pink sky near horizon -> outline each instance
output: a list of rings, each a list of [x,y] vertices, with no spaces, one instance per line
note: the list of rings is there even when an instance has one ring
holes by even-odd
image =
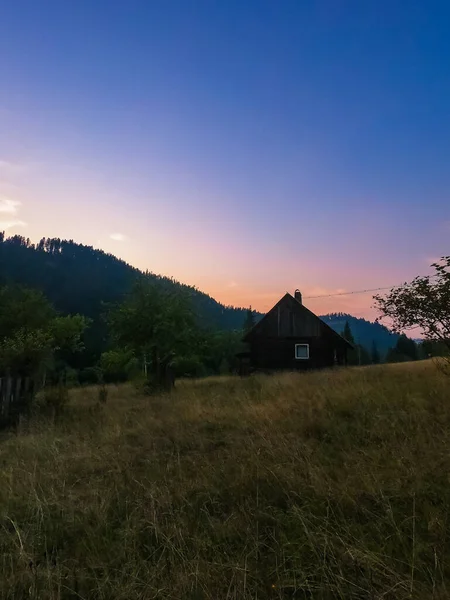
[[[131,2],[79,0],[75,3],[23,1],[5,3],[0,20],[0,228],[37,240],[42,237],[59,237],[102,248],[141,269],[168,276],[196,287],[224,303],[266,311],[287,291],[302,290],[306,305],[318,314],[341,311],[374,319],[372,293],[308,300],[306,297],[395,285],[427,273],[434,259],[449,254],[450,216],[450,110],[450,42],[448,5],[439,8],[422,3],[407,12],[400,3],[374,1],[346,3],[262,2],[257,0],[218,2]]]
[[[371,273],[362,273],[359,264],[344,269],[339,263],[320,256],[314,261],[283,258],[284,246],[268,248],[262,244],[248,248],[246,240],[236,236],[227,228],[211,230],[203,223],[177,221],[160,206],[159,212],[143,220],[137,215],[127,214],[128,206],[88,179],[76,182],[66,174],[48,176],[42,173],[42,165],[29,166],[0,161],[0,227],[6,228],[7,235],[19,234],[36,241],[43,237],[60,237],[100,248],[115,255],[140,269],[172,277],[186,284],[193,285],[225,305],[251,307],[265,313],[286,292],[300,288],[305,298],[305,305],[318,314],[333,312],[346,312],[358,317],[373,319],[377,316],[373,308],[372,293],[309,299],[308,296],[320,296],[399,283],[404,280],[397,269],[377,269]],[[8,200],[9,209],[2,211],[1,206]],[[70,184],[65,190],[64,180]]]
[[[277,213],[275,205],[273,217],[261,207],[261,223],[257,215],[251,219],[241,214],[227,195],[207,181],[203,189],[197,178],[191,188],[182,189],[177,182],[164,188],[140,179],[129,165],[116,173],[90,156],[90,162],[80,155],[78,145],[63,139],[60,145],[38,147],[37,139],[31,139],[19,126],[16,136],[15,152],[0,154],[0,228],[10,235],[17,233],[36,241],[43,237],[70,239],[105,250],[141,269],[168,276],[196,287],[226,305],[242,306],[265,312],[286,292],[301,289],[307,306],[318,314],[346,312],[358,317],[376,318],[371,293],[307,300],[307,296],[319,296],[397,284],[426,272],[447,234],[438,223],[429,251],[406,261],[403,253],[389,261],[369,250],[393,234],[397,224],[386,221],[388,215],[369,203],[353,205],[351,224],[352,235],[333,228],[328,214],[316,218],[317,230],[311,231],[294,222],[283,221],[279,227],[266,225]],[[296,253],[297,236],[300,244]]]

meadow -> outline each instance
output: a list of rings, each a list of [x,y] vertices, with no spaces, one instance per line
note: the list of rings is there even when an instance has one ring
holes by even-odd
[[[69,402],[60,415],[38,412],[15,433],[3,433],[0,439],[0,597],[4,600],[104,600],[165,599],[169,600],[332,599],[442,599],[450,597],[450,380],[430,362],[413,363],[239,379],[230,377],[180,382],[171,396],[143,396],[134,385],[110,386],[106,403],[99,402],[97,388],[73,389]]]

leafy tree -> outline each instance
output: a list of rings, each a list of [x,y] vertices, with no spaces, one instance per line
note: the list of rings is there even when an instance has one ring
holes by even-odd
[[[128,349],[122,350],[117,349],[104,352],[101,357],[99,366],[105,382],[123,382],[128,380],[135,374],[139,372],[139,363],[135,357],[133,351]]]
[[[441,343],[446,349],[447,356],[450,364],[450,257],[443,257],[440,261],[431,265],[436,273],[430,276],[417,277],[411,282],[394,288],[385,296],[378,295],[374,297],[377,307],[381,313],[381,318],[387,318],[396,332],[402,332],[416,328],[421,329],[427,340]]]
[[[246,314],[245,309],[225,306],[193,287],[184,285],[171,278],[149,273],[145,274],[123,261],[105,252],[67,240],[43,238],[39,243],[33,244],[25,238],[17,235],[7,238],[3,234],[0,238],[0,286],[14,283],[41,290],[59,313],[67,315],[80,314],[84,315],[93,321],[85,336],[87,350],[78,356],[78,367],[82,369],[97,363],[102,352],[108,350],[108,333],[106,323],[100,318],[105,311],[104,305],[122,303],[137,281],[141,279],[150,280],[163,291],[174,294],[179,293],[190,296],[196,315],[197,325],[205,329],[226,330],[242,330]]]
[[[110,313],[108,319],[112,336],[120,347],[132,349],[140,360],[146,374],[149,363],[152,372],[158,380],[161,366],[174,356],[182,355],[194,340],[196,331],[195,318],[191,305],[190,299],[186,294],[170,289],[164,289],[156,285],[149,279],[142,279],[137,282],[132,291],[123,303],[113,309]]]
[[[6,338],[11,336],[20,330],[28,332],[46,328],[56,313],[48,301],[41,292],[35,290],[13,285],[15,286],[5,286],[0,288],[0,338]]]
[[[380,355],[376,344],[374,340],[372,344],[371,356],[371,360],[372,364],[379,364],[381,359],[380,360]]]
[[[57,317],[54,310],[44,296],[39,292],[25,288],[13,287],[2,287],[0,291],[0,370],[23,375],[36,375],[39,371],[44,373],[55,365],[55,361],[62,358],[64,351],[79,351],[83,349],[81,337],[87,325],[86,319],[78,315],[71,317]]]
[[[0,371],[14,374],[35,376],[39,371],[44,370],[51,365],[52,353],[52,340],[51,336],[48,332],[41,330],[28,331],[24,328],[15,332],[9,337],[3,338],[0,344]]]
[[[175,375],[178,377],[203,377],[206,373],[205,367],[202,361],[198,355],[192,354],[188,356],[187,355],[178,357],[174,359],[174,363]]]
[[[202,332],[201,344],[199,354],[208,374],[215,374],[229,372],[235,368],[236,358],[236,354],[243,349],[242,336],[242,331],[236,331],[232,332],[224,331],[217,331],[213,332]]]

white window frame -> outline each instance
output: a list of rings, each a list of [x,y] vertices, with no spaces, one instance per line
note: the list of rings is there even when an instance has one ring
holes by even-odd
[[[309,360],[310,356],[310,348],[308,343],[298,343],[300,344],[295,344],[295,359],[298,360]],[[305,357],[301,357],[297,356],[297,348],[299,347],[306,347],[307,349],[307,356]]]

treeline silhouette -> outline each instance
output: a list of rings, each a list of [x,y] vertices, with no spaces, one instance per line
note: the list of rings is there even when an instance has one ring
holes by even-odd
[[[103,352],[110,348],[110,338],[104,316],[109,307],[122,301],[140,279],[145,277],[162,289],[183,294],[191,302],[198,325],[203,331],[214,332],[217,349],[214,361],[208,366],[208,370],[217,370],[219,362],[229,363],[237,345],[240,334],[245,328],[249,313],[248,309],[226,306],[192,286],[183,284],[171,278],[148,272],[144,273],[111,254],[73,241],[56,238],[44,238],[33,244],[30,239],[17,235],[8,238],[0,231],[0,287],[9,284],[17,284],[42,291],[53,307],[62,315],[82,315],[90,319],[90,325],[84,335],[85,351],[73,357],[71,363],[78,370],[97,364]],[[354,339],[362,349],[362,357],[378,353],[381,361],[393,358],[392,348],[396,347],[399,337],[380,324],[375,323],[343,313],[333,313],[320,317],[338,332],[342,334],[347,323],[350,328]],[[253,310],[252,318],[255,322],[263,316]]]

